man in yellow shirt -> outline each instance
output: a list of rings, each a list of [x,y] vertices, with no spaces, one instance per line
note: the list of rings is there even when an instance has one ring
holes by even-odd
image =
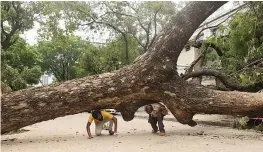
[[[87,127],[86,125],[87,132],[89,137],[88,137],[89,139],[93,138],[90,131],[90,126],[93,120],[94,120],[95,124],[95,134],[98,136],[100,136],[103,129],[103,125],[108,122],[109,122],[109,133],[110,135],[117,134],[117,118],[112,115],[109,113],[105,111],[101,110],[95,110],[94,112],[93,110],[88,120]],[[114,133],[112,130],[113,122],[114,124]]]

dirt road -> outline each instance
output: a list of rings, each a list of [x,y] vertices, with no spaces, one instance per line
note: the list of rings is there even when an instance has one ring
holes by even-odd
[[[162,137],[151,133],[151,129],[146,119],[136,118],[129,122],[124,122],[120,116],[117,116],[119,124],[119,132],[118,136],[109,136],[107,131],[102,132],[104,136],[96,137],[94,134],[94,125],[92,125],[92,133],[95,137],[91,140],[87,138],[85,127],[89,114],[87,113],[80,114],[59,118],[53,120],[40,123],[24,128],[30,130],[19,134],[7,135],[2,136],[1,148],[2,152],[36,152],[34,151],[43,152],[135,152],[146,151],[151,152],[156,151],[175,152],[173,151],[182,152],[234,152],[253,151],[258,152],[263,150],[263,134],[252,131],[246,131],[233,129],[226,127],[221,127],[205,125],[198,125],[195,127],[191,127],[177,123],[179,122],[165,121],[166,136]]]

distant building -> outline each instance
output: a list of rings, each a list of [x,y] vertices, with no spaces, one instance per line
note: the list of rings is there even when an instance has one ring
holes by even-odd
[[[41,78],[42,85],[46,85],[50,84],[49,81],[49,76],[47,75],[42,75]]]
[[[36,86],[34,87],[42,86],[46,86],[52,83],[53,81],[53,77],[54,76],[45,74],[41,76],[38,84],[33,86]]]

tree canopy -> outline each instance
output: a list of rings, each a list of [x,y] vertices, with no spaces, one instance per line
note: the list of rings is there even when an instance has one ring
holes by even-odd
[[[152,45],[158,33],[163,27],[169,19],[176,11],[176,4],[169,2],[76,2],[11,2],[3,2],[1,6],[1,42],[2,52],[1,56],[2,70],[1,80],[3,92],[20,90],[39,83],[40,76],[44,73],[54,75],[56,81],[63,81],[81,77],[88,75],[98,74],[115,70],[130,63],[139,55],[146,51],[149,46]],[[36,25],[39,26],[36,44],[31,45],[20,36],[29,30],[35,29]],[[91,34],[99,34],[107,41],[102,44],[92,43]],[[78,31],[84,31],[90,33],[84,38],[77,35]]]

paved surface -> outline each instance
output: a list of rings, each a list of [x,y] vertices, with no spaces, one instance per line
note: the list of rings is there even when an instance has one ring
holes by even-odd
[[[151,152],[158,151],[172,152],[176,151],[181,152],[234,152],[253,151],[258,152],[263,150],[263,134],[252,131],[248,131],[232,129],[228,127],[209,126],[200,124],[195,127],[191,127],[172,121],[165,121],[166,136],[162,137],[157,134],[152,134],[150,124],[148,124],[146,119],[141,119],[147,115],[139,111],[136,115],[140,117],[126,123],[120,116],[116,116],[119,123],[118,136],[109,136],[106,130],[103,132],[103,136],[98,137],[94,135],[94,127],[92,124],[92,133],[94,136],[93,140],[87,139],[87,136],[85,128],[89,113],[85,113],[63,117],[29,126],[24,128],[30,130],[19,134],[7,135],[2,136],[1,150],[4,152],[56,152],[100,152],[134,152],[147,151]],[[204,122],[209,116],[202,117],[201,116],[194,118]],[[172,118],[172,116],[167,116],[167,118]]]

